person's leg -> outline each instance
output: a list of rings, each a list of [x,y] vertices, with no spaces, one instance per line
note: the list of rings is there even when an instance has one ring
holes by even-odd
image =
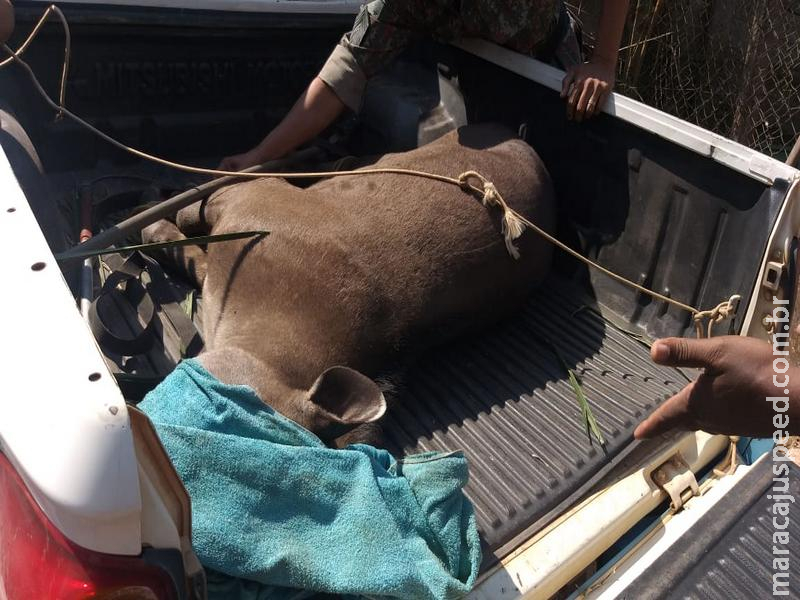
[[[440,75],[438,63],[442,45],[431,41],[421,41],[411,46],[393,65],[368,81],[361,110],[357,117],[347,145],[351,152],[360,155],[407,151],[429,142],[467,122],[462,99],[456,85]]]
[[[584,60],[581,39],[580,25],[568,10],[564,4],[562,4],[562,18],[566,18],[568,21],[567,27],[563,28],[560,34],[560,40],[558,41],[552,56],[548,62],[554,66],[566,71],[570,66],[581,64]]]
[[[14,10],[10,0],[0,0],[0,43],[6,43],[14,30],[15,21],[14,14]]]

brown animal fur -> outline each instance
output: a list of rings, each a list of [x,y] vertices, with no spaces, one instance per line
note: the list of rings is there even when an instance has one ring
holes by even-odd
[[[412,176],[384,174],[330,178],[302,190],[281,179],[261,179],[234,185],[217,192],[201,207],[181,211],[176,221],[184,231],[209,228],[212,234],[265,228],[271,232],[267,238],[212,244],[206,256],[198,247],[171,255],[203,285],[205,351],[199,358],[205,367],[225,383],[250,385],[272,407],[329,441],[346,433],[356,425],[377,420],[385,410],[384,398],[372,382],[350,368],[372,377],[396,357],[439,344],[467,330],[482,329],[520,305],[532,286],[546,275],[552,249],[531,231],[516,240],[522,256],[516,261],[508,255],[500,231],[500,210],[483,206],[477,197],[453,185]],[[473,168],[495,183],[510,206],[547,229],[553,223],[554,199],[550,179],[535,151],[505,130],[494,126],[469,126],[414,151],[383,156],[374,167],[403,167],[454,176]],[[175,225],[162,221],[143,232],[148,240],[170,239],[182,235]]]

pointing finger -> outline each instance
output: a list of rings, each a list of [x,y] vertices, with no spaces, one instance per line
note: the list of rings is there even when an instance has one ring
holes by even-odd
[[[666,401],[635,429],[634,434],[635,439],[645,439],[654,437],[675,428],[687,429],[691,422],[691,416],[689,410],[689,399],[696,383],[692,382]]]

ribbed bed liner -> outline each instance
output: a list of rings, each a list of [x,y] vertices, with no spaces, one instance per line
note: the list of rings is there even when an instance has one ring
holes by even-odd
[[[552,277],[537,290],[521,313],[492,331],[435,352],[419,361],[409,374],[397,403],[393,403],[384,428],[392,450],[399,453],[463,450],[470,461],[470,479],[466,492],[474,504],[489,564],[502,554],[502,546],[524,531],[541,524],[540,519],[582,485],[632,441],[632,431],[641,418],[687,382],[683,374],[673,369],[658,367],[650,361],[648,348],[633,335],[606,322],[569,284]],[[558,354],[580,380],[605,441],[605,449],[588,436],[577,399]]]
[[[383,424],[389,449],[396,455],[432,451],[464,450],[470,465],[470,481],[466,490],[475,507],[485,549],[485,568],[505,553],[505,546],[519,534],[530,535],[549,519],[554,508],[568,499],[632,442],[633,427],[663,399],[682,388],[688,380],[677,370],[654,366],[649,357],[649,351],[634,332],[626,332],[603,319],[577,287],[553,275],[535,292],[520,312],[488,332],[482,332],[471,339],[461,339],[422,358],[408,372]],[[179,341],[169,327],[162,326],[163,330],[150,352],[134,363],[136,375],[130,381],[118,372],[118,379],[127,398],[135,402],[173,368],[180,355]],[[588,436],[576,395],[570,384],[564,363],[577,374],[605,441],[604,447]],[[137,318],[128,306],[118,306],[121,329],[126,324],[133,332]],[[109,353],[117,364],[132,365]]]
[[[731,598],[757,599],[775,596],[775,591],[784,592],[783,597],[800,598],[800,552],[797,541],[800,536],[800,524],[795,516],[796,507],[788,497],[795,499],[800,495],[800,468],[788,461],[789,473],[779,470],[777,477],[773,471],[773,462],[768,455],[753,467],[732,490],[722,498],[634,581],[619,597],[625,600],[653,600],[671,598],[694,600],[727,600]],[[789,569],[773,581],[773,576],[782,571],[784,565],[772,563],[777,557],[788,560]],[[772,539],[777,530],[788,534],[788,544]],[[774,513],[773,493],[777,502],[788,508],[789,516],[779,510]],[[783,529],[779,530],[773,522],[775,516]]]

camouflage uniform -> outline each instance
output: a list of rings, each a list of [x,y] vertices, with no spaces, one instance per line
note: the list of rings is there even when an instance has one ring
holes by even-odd
[[[428,36],[445,43],[464,37],[479,37],[502,45],[519,52],[538,57],[551,42],[559,21],[560,12],[566,10],[561,0],[373,0],[362,7],[350,32],[344,35],[324,66],[319,76],[347,106],[354,110],[359,108],[366,81],[387,66],[412,42],[422,36]],[[577,42],[571,28],[563,40],[556,40],[559,46],[557,54],[562,67],[581,59]]]

